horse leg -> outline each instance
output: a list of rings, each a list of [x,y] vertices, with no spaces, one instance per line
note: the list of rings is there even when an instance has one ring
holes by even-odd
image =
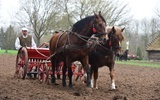
[[[112,90],[116,89],[115,84],[114,75],[115,77],[114,68],[114,64],[111,64],[108,66],[110,71],[111,84],[111,90]]]
[[[52,70],[51,81],[53,85],[54,85],[56,81],[55,76],[55,58],[52,57],[51,60],[52,66]]]
[[[91,83],[90,72],[90,66],[88,60],[89,59],[87,55],[82,61],[83,62],[81,62],[84,68],[86,73],[87,73],[87,87],[91,87]]]
[[[98,69],[97,66],[94,70],[94,81],[93,88],[99,89],[98,88],[97,84],[98,74]]]
[[[87,76],[87,87],[91,87],[91,83],[90,72],[90,67],[89,66],[91,65],[87,64],[85,70],[86,68]]]
[[[69,83],[69,87],[72,88],[72,78],[73,74],[72,70],[71,63],[68,64],[69,68],[68,66],[68,71]]]
[[[66,58],[66,65],[68,69],[68,73],[69,81],[69,87],[72,88],[72,76],[73,74],[72,69],[72,65],[71,67],[72,63],[71,60],[68,58]],[[66,81],[66,80],[65,79],[65,81]]]
[[[58,60],[56,60],[56,64],[55,64],[57,75],[57,79],[60,79],[60,69],[59,71],[60,67],[59,65],[60,61]]]
[[[65,88],[66,86],[66,70],[67,68],[66,61],[64,61],[64,64],[62,68],[62,84]]]
[[[93,80],[92,78],[94,73],[93,74],[93,69],[91,65],[90,75],[91,81],[91,86],[93,89],[93,83],[94,85]]]

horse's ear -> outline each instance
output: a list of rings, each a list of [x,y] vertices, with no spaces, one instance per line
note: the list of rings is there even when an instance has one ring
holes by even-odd
[[[99,16],[103,16],[101,14],[101,11],[99,11]]]
[[[115,27],[113,25],[112,30],[114,34],[115,32]]]
[[[99,17],[94,11],[94,14],[95,18],[99,18]]]
[[[123,32],[125,28],[125,27],[121,29],[121,32]]]

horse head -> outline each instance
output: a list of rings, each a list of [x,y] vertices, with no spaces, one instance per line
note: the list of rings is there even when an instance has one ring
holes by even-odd
[[[104,18],[101,14],[101,12],[99,12],[99,14],[94,13],[94,14],[93,16],[89,16],[83,19],[82,19],[74,24],[72,28],[72,32],[74,32],[81,35],[83,36],[81,37],[85,36],[90,37],[94,34],[96,34],[97,37],[101,37],[100,36],[105,34],[106,36],[106,27],[105,29],[106,25],[106,22]]]
[[[121,44],[124,39],[123,32],[125,28],[121,28],[114,26],[112,27],[107,27],[108,37],[109,42],[108,43],[109,46],[112,47],[113,50],[117,52],[120,50],[121,50]]]
[[[100,11],[98,16],[95,12],[94,14],[95,18],[93,23],[93,27],[92,30],[96,37],[104,37],[102,36],[106,35],[106,29],[105,31],[106,23],[106,22],[104,18],[101,14],[101,13]]]

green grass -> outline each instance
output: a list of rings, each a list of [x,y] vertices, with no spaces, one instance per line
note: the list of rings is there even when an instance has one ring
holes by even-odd
[[[160,62],[155,62],[151,61],[139,60],[141,61],[137,60],[129,60],[127,61],[116,61],[116,64],[122,64],[131,65],[138,66],[149,67],[153,67],[160,68]],[[0,54],[6,54],[17,55],[17,52],[19,51],[15,50],[8,50],[8,53],[5,53],[5,50],[0,50]]]
[[[9,52],[5,53],[5,50],[0,50],[0,54],[5,54],[17,55],[17,52],[19,51],[15,50],[9,50],[7,51]]]
[[[122,64],[131,65],[138,66],[149,67],[153,67],[160,68],[160,62],[146,61],[133,60],[130,60],[126,61],[116,61],[116,64]]]

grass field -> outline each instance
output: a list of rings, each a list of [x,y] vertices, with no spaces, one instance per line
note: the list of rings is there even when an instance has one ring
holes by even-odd
[[[147,61],[141,60],[142,61],[136,60],[130,60],[126,61],[116,61],[116,64],[120,64],[133,65],[138,66],[149,67],[153,67],[160,68],[160,62]]]
[[[131,65],[138,66],[149,67],[153,67],[160,68],[160,62],[147,61],[141,60],[142,61],[136,60],[130,60],[126,61],[116,61],[116,64],[122,64]],[[6,54],[17,55],[17,52],[19,51],[15,50],[8,50],[8,53],[5,53],[5,50],[0,50],[0,54]]]
[[[7,53],[4,51],[6,50],[0,50],[0,54],[5,54],[17,55],[17,52],[19,51],[15,50],[8,50]]]

